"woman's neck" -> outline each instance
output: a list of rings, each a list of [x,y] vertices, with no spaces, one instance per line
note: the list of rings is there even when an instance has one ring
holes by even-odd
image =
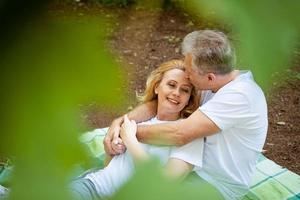
[[[157,119],[163,121],[174,121],[179,119],[180,117],[180,113],[170,113],[162,112],[159,108],[157,111]]]

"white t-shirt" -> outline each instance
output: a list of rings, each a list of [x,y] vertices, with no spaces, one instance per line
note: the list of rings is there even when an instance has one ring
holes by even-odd
[[[215,93],[208,91],[204,91],[202,97],[202,105],[199,109],[217,125],[222,130],[218,133],[207,137],[204,144],[203,168],[196,167],[195,170],[198,175],[213,185],[223,194],[226,199],[237,199],[244,195],[248,190],[251,179],[257,160],[258,156],[262,149],[266,138],[268,124],[267,111],[267,107],[265,97],[261,89],[254,81],[251,72],[247,71],[241,71],[239,76],[224,86]]]
[[[135,166],[134,165],[133,159],[127,150],[125,153],[114,157],[111,161],[108,166],[103,169],[93,172],[89,173],[83,177],[92,181],[95,186],[97,193],[102,197],[106,197],[110,196],[116,192],[132,175],[134,171]],[[151,155],[157,157],[160,161],[162,165],[166,164],[169,158],[170,157],[180,159],[193,165],[196,167],[202,167],[202,162],[203,150],[204,144],[203,139],[197,139],[181,147],[159,146],[151,145],[140,143],[146,151]],[[140,124],[148,124],[148,125],[166,122],[168,121],[161,121],[155,118],[153,118],[148,121]]]

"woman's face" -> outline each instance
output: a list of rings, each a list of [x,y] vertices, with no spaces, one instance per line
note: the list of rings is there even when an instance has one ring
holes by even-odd
[[[187,74],[183,71],[179,69],[173,69],[164,73],[164,75],[161,81],[155,89],[155,92],[158,96],[158,114],[169,115],[176,116],[178,119],[180,111],[188,104],[192,89],[192,86],[188,79]]]

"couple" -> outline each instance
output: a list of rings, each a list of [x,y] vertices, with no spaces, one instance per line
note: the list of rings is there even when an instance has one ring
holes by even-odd
[[[148,79],[145,93],[142,104],[126,115],[114,120],[104,140],[105,149],[108,154],[115,155],[107,167],[94,173],[90,173],[72,183],[73,192],[84,197],[105,197],[110,195],[114,192],[130,177],[136,160],[146,160],[149,153],[159,157],[167,170],[167,174],[176,178],[184,178],[189,172],[194,171],[200,180],[204,180],[213,187],[226,199],[239,199],[247,192],[258,156],[262,149],[266,136],[268,123],[267,116],[267,107],[264,95],[260,88],[254,81],[250,72],[234,70],[235,55],[228,39],[223,33],[209,30],[191,32],[184,39],[182,45],[182,52],[185,57],[184,62],[178,61],[170,61],[162,65],[153,72]],[[199,101],[197,90],[201,90],[201,100]],[[136,126],[135,122],[130,120],[144,122]],[[166,145],[163,147],[158,147],[153,145]],[[124,150],[126,145],[127,151],[123,154]],[[180,147],[169,147],[173,145]]]

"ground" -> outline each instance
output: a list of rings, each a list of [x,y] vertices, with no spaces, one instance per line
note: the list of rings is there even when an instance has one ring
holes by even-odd
[[[84,117],[92,128],[107,126],[113,118],[131,109],[136,105],[135,94],[143,91],[147,75],[161,63],[174,58],[182,58],[179,47],[182,39],[186,34],[194,30],[206,28],[222,30],[228,34],[228,30],[220,24],[199,18],[195,18],[180,10],[173,10],[165,11],[157,9],[149,10],[134,7],[128,8],[108,8],[98,5],[91,5],[84,3],[75,3],[70,6],[62,5],[54,6],[50,7],[53,12],[63,14],[71,11],[76,13],[79,17],[85,15],[101,15],[110,20],[115,20],[113,29],[110,30],[112,34],[108,39],[108,44],[112,52],[116,55],[116,59],[120,62],[128,76],[128,80],[127,96],[132,100],[125,104],[121,110],[115,111],[105,109],[95,103],[92,103],[84,108]],[[295,76],[300,70],[300,55],[299,51],[295,51],[295,55],[289,69],[285,73],[277,74],[284,82],[276,82],[267,94],[268,109],[269,115],[269,126],[267,138],[264,148],[264,154],[270,159],[300,175],[300,108],[299,104],[300,92],[300,79]]]

